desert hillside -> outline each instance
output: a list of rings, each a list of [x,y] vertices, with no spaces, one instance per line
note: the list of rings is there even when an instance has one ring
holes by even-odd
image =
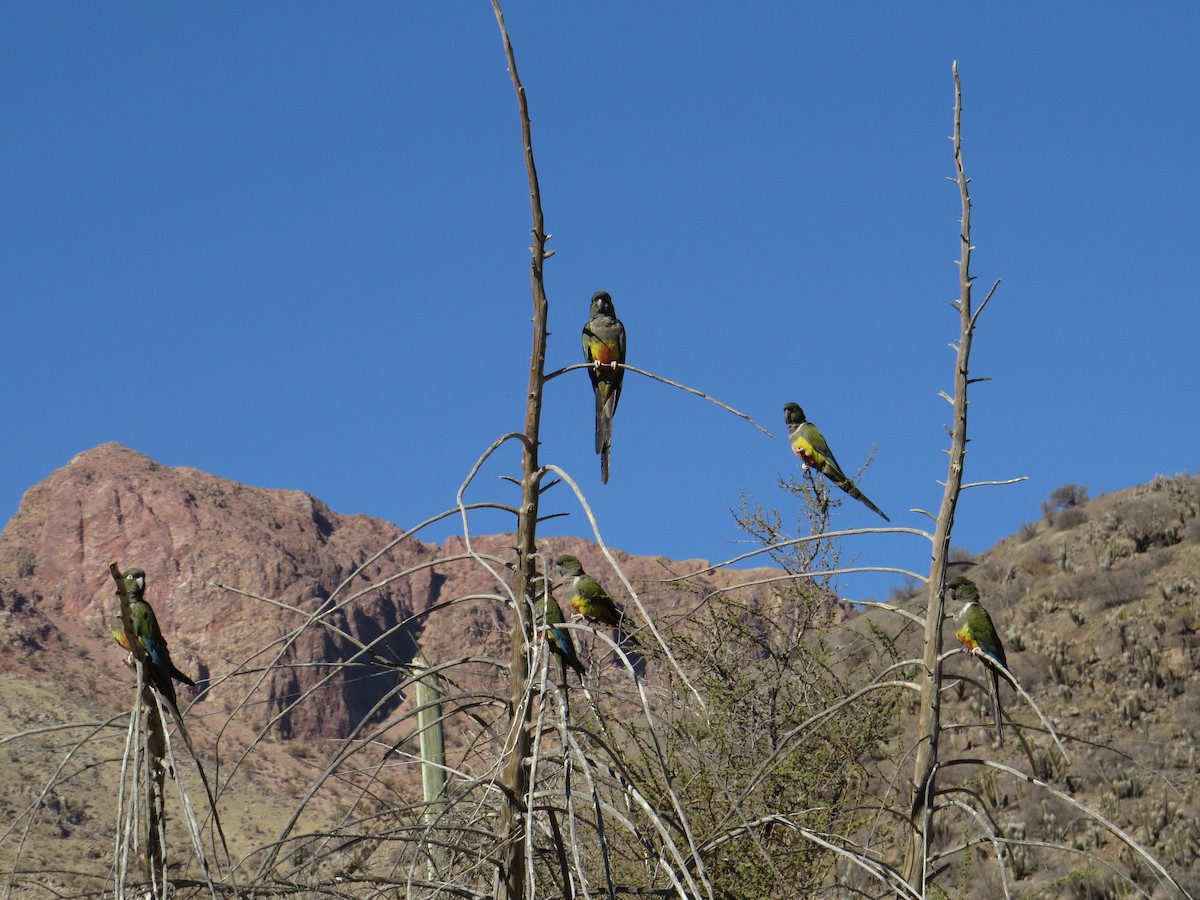
[[[976,767],[964,766],[967,784],[994,803],[993,813],[1003,835],[1032,844],[1009,849],[1009,866],[1027,885],[1052,885],[1053,896],[1090,897],[1125,896],[1128,885],[1104,867],[1113,859],[1140,869],[1133,852],[1078,810],[1073,800],[1102,813],[1157,856],[1193,894],[1200,892],[1200,772],[1196,756],[1200,725],[1200,479],[1182,474],[1088,500],[1086,489],[1072,484],[1054,491],[1040,516],[981,555],[961,558],[951,570],[975,580],[1005,646],[1010,667],[1062,738],[1068,759],[1046,742],[1044,725],[1030,707],[1005,687],[1002,694],[1010,720],[1022,726],[1001,749],[993,746],[986,693],[960,682],[950,693],[951,746],[961,757],[986,756],[1047,781],[1064,795],[1054,796]],[[893,619],[872,611],[862,619],[889,630],[914,653],[921,636],[911,626],[896,626]],[[948,670],[979,679],[978,663],[962,655],[948,662]],[[910,609],[919,610],[923,592],[898,590],[892,600]],[[1066,860],[1038,842],[1069,845],[1078,856]],[[1000,885],[989,879],[978,896],[999,896]],[[943,628],[947,648],[956,647],[953,623]],[[916,715],[901,720],[901,747]],[[1177,896],[1159,887],[1151,896]]]
[[[489,805],[507,722],[512,536],[454,538],[439,547],[377,519],[339,515],[308,494],[246,487],[193,469],[167,468],[128,448],[110,443],[84,453],[31,489],[0,539],[0,619],[8,648],[0,661],[0,812],[13,826],[0,837],[0,865],[23,896],[102,892],[111,875],[118,781],[135,681],[107,626],[115,604],[108,563],[140,567],[176,664],[198,682],[179,691],[188,730],[215,787],[230,857],[219,866],[241,884],[270,872],[270,893],[304,883],[320,894],[347,882],[416,884],[429,875],[421,858],[451,868],[467,896],[487,896]],[[856,615],[819,585],[784,579],[784,568],[712,572],[705,561],[634,557],[613,550],[613,559],[660,631],[653,635],[638,611],[634,643],[613,643],[611,631],[570,625],[585,668],[563,693],[555,665],[543,667],[534,695],[547,796],[542,840],[559,847],[565,824],[584,829],[596,807],[640,837],[626,846],[609,833],[616,882],[659,884],[644,855],[686,812],[698,850],[711,845],[707,874],[732,897],[785,896],[763,885],[853,883],[855,878],[788,829],[849,830],[891,852],[867,803],[904,815],[915,704],[896,675],[919,651],[919,629],[880,608]],[[975,765],[953,770],[963,789],[984,800],[1004,846],[1008,887],[1017,896],[1124,897],[1126,869],[1151,896],[1172,896],[1115,834],[1079,811],[1086,805],[1152,853],[1188,891],[1200,891],[1200,803],[1195,736],[1200,720],[1200,480],[1181,475],[1090,500],[1078,486],[1054,492],[1041,517],[984,553],[955,563],[978,584],[1008,651],[1010,667],[1059,735],[1067,755],[1055,749],[1036,713],[1005,688],[1010,741],[996,747],[975,659],[950,658],[946,745],[963,758],[986,757],[1045,781],[1049,793]],[[452,855],[439,857],[422,805],[413,661],[418,651],[435,667],[445,702],[447,789],[455,799],[436,826],[454,834]],[[952,858],[965,874],[957,897],[1002,897],[1004,887],[987,865],[996,848],[982,839]],[[547,556],[572,552],[633,611],[632,598],[599,548],[576,539],[553,539],[540,548]],[[888,672],[899,688],[834,715],[812,715]],[[199,878],[186,830],[168,806],[168,836],[180,878]],[[920,615],[923,591],[899,589],[887,601]],[[595,835],[574,844],[585,869],[594,863]],[[184,764],[179,771],[195,805],[204,806],[198,783]],[[642,807],[624,809],[625,792],[633,782]]]
[[[224,820],[235,852],[249,852],[278,830],[315,776],[325,755],[367,723],[382,724],[412,706],[412,691],[404,685],[417,649],[434,665],[466,658],[480,661],[459,666],[458,683],[490,691],[496,662],[506,656],[511,617],[503,591],[514,544],[510,536],[475,536],[469,549],[460,537],[437,547],[376,518],[338,515],[308,493],[250,488],[193,469],[165,467],[128,448],[110,443],[81,454],[27,492],[18,512],[0,536],[0,619],[9,649],[0,660],[0,738],[19,751],[0,757],[0,810],[31,826],[15,867],[40,872],[48,861],[75,858],[101,866],[111,851],[115,821],[111,802],[100,788],[119,762],[124,739],[123,715],[136,694],[132,675],[108,628],[117,606],[108,563],[146,570],[148,593],[177,666],[197,680],[197,688],[178,687],[197,749],[212,767],[244,758],[225,786],[232,811]],[[614,549],[613,557],[657,616],[687,612],[698,592],[740,582],[747,573],[716,572],[695,580],[685,589],[663,580],[707,567],[707,562],[637,558]],[[597,548],[577,539],[554,539],[541,546],[548,556],[570,551],[599,576],[609,565]],[[74,758],[80,772],[57,782],[53,774],[71,740],[82,742]],[[393,774],[395,791],[419,790],[419,776],[409,767]],[[344,800],[335,788],[311,802],[329,815]],[[0,839],[0,865],[14,865],[15,841]],[[601,679],[612,663],[599,649],[591,671]],[[54,784],[38,804],[40,784]],[[498,578],[470,556],[489,561]]]

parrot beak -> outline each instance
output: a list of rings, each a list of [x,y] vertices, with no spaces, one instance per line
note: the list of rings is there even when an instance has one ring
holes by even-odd
[[[135,579],[135,583],[138,591],[144,591],[144,577],[139,575]]]

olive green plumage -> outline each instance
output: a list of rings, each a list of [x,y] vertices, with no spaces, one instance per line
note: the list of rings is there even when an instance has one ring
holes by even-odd
[[[989,676],[998,741],[1002,745],[1004,739],[1002,709],[1000,700],[999,681],[1002,677],[1016,688],[1016,683],[1006,671],[1008,667],[1005,651],[990,616],[980,602],[980,592],[971,580],[959,575],[945,584],[954,600],[964,604],[956,617],[957,629],[955,633],[957,639],[974,655],[979,656]]]
[[[562,555],[556,560],[556,565],[564,580],[562,584],[569,603],[574,611],[592,621],[617,629],[622,639],[632,640],[625,626],[625,612],[612,599],[601,585],[585,572],[577,557],[570,555]]]
[[[621,392],[626,354],[626,336],[624,324],[617,318],[611,298],[607,292],[599,291],[591,299],[589,318],[582,331],[582,346],[585,359],[590,365],[588,370],[595,397],[595,452],[601,456],[601,483],[608,482],[613,420]]]
[[[130,568],[123,573],[123,581],[130,608],[131,623],[136,637],[148,657],[147,676],[150,683],[174,708],[179,709],[172,679],[194,687],[194,681],[175,666],[153,610],[144,597],[145,585],[145,572],[139,568]],[[113,617],[112,628],[114,637],[121,646],[128,650],[132,650],[120,615]]]
[[[563,627],[565,620],[562,610],[555,598],[548,582],[543,576],[539,575],[534,577],[530,585],[542,625],[542,632],[552,653],[560,659],[565,684],[567,666],[573,669],[583,678],[585,672],[568,629]]]
[[[856,485],[846,476],[837,462],[820,430],[812,423],[806,420],[803,409],[796,403],[788,402],[784,407],[786,424],[792,449],[805,466],[810,466],[818,470],[839,488],[868,507],[890,523],[890,518],[860,491]]]

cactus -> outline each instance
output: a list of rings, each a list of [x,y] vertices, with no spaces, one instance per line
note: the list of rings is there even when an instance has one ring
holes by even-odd
[[[434,676],[426,676],[416,681],[416,700],[418,708],[418,726],[426,823],[432,826],[445,809],[445,746],[442,719],[441,693]],[[431,881],[445,879],[448,867],[448,854],[447,849],[432,843],[429,848],[428,876]],[[413,660],[414,668],[419,671],[430,669],[430,663],[419,653]]]

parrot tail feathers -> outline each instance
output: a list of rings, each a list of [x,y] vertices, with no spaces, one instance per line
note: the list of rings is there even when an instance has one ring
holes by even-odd
[[[611,434],[611,423],[606,416],[603,392],[597,388],[595,396],[596,405],[595,414],[595,452],[599,455],[602,451],[607,439]]]
[[[596,391],[596,407],[595,450],[601,457],[601,482],[607,484],[609,475],[609,461],[612,431],[612,418],[607,408],[608,404],[603,391]]]
[[[154,666],[148,666],[150,682],[159,694],[174,710],[178,711],[178,700],[171,677],[161,672]]]
[[[862,502],[886,521],[890,523],[890,518],[880,509],[868,499],[864,496],[859,495]]]
[[[997,670],[998,675],[1006,681],[1014,690],[1019,692],[1019,690],[1015,677],[1004,670]]]
[[[884,519],[886,521],[891,522],[890,518],[858,489],[852,482],[847,481],[839,486],[853,497],[861,502]]]
[[[585,674],[585,670],[578,656],[573,642],[564,629],[551,627],[552,639],[552,648],[560,657],[564,666],[568,666],[578,672],[581,678]]]
[[[996,727],[997,745],[1002,747],[1004,743],[1004,733],[1002,709],[1000,701],[999,678],[996,670],[989,668],[991,676],[993,706]]]
[[[586,673],[585,669],[581,662],[573,652],[570,656],[564,655],[563,660],[564,665],[572,669],[577,672],[582,682]]]

